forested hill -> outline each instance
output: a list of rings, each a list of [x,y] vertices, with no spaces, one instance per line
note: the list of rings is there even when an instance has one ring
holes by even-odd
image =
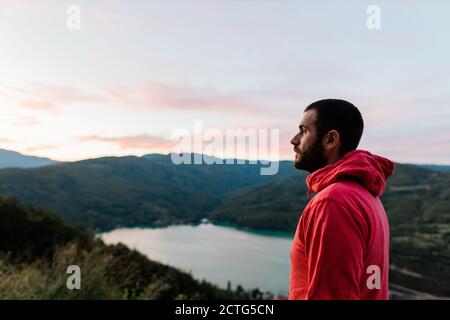
[[[30,203],[54,210],[63,216],[68,222],[92,229],[110,229],[120,226],[153,225],[166,225],[176,223],[184,223],[197,222],[220,204],[225,194],[232,190],[280,179],[289,175],[302,175],[292,167],[292,162],[280,162],[280,172],[275,176],[260,176],[260,165],[243,164],[239,165],[174,165],[169,156],[155,155],[141,157],[108,157],[68,163],[62,163],[46,167],[30,169],[8,169],[0,170],[0,195],[17,197],[22,203]]]
[[[57,216],[47,210],[19,204],[16,200],[0,198],[0,299],[172,299],[238,299],[249,298],[248,292],[240,291],[229,291],[220,289],[206,282],[198,282],[190,275],[165,265],[148,259],[136,251],[132,251],[123,245],[106,245],[100,240],[80,229],[67,224]],[[81,290],[69,290],[66,283],[68,276],[66,270],[69,265],[78,265],[81,271]]]

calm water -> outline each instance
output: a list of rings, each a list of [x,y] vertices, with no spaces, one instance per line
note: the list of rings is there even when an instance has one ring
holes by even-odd
[[[248,232],[229,227],[209,224],[202,224],[198,226],[174,226],[156,229],[146,228],[129,228],[117,229],[101,235],[102,239],[109,244],[114,244],[120,242],[143,253],[153,260],[159,261],[189,272],[197,279],[204,279],[225,288],[229,279],[234,290],[238,284],[247,289],[258,287],[264,290],[268,290],[275,294],[287,294],[289,278],[289,253],[292,240],[292,236],[279,233],[256,233]]]

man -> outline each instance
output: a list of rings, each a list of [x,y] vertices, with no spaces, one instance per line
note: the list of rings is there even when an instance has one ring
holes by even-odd
[[[309,197],[312,191],[317,193],[306,206],[299,221],[291,249],[291,269],[289,293],[289,299],[388,299],[389,243],[389,226],[385,211],[379,199],[385,188],[386,180],[393,172],[394,166],[392,161],[361,150],[356,150],[363,132],[363,119],[358,109],[352,104],[343,100],[328,99],[314,102],[305,109],[298,133],[291,140],[295,153],[294,167],[311,173],[306,179]]]

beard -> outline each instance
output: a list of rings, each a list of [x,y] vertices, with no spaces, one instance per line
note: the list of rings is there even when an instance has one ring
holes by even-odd
[[[294,162],[294,166],[298,169],[307,171],[311,173],[325,166],[326,164],[326,160],[324,155],[324,151],[321,139],[317,138],[311,146],[307,150],[303,151],[300,155],[297,152],[296,157]],[[296,158],[299,157],[299,159]]]

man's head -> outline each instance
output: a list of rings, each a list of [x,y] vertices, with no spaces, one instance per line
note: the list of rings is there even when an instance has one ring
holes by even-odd
[[[314,102],[305,109],[302,120],[299,125],[299,132],[292,138],[291,142],[294,146],[294,150],[296,153],[294,164],[296,168],[308,171],[313,172],[321,168],[338,160],[346,153],[357,148],[363,132],[363,120],[360,112],[354,105],[344,100],[334,99],[325,99]]]

